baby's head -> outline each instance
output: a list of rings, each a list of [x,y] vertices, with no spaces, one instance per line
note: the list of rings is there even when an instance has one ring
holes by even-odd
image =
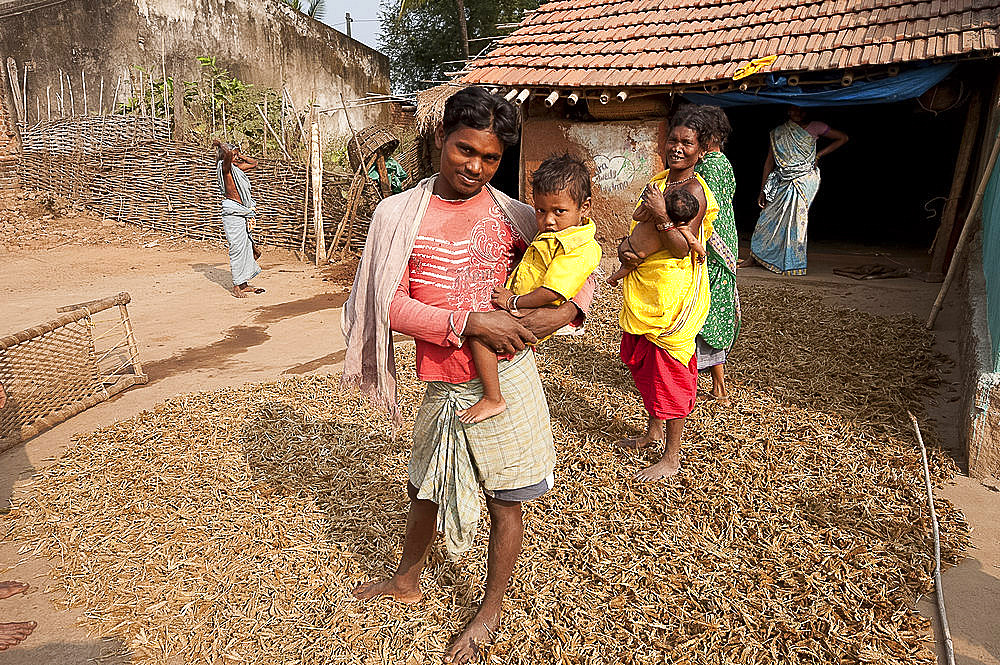
[[[676,189],[668,192],[664,195],[664,199],[667,216],[675,225],[680,226],[688,225],[697,214],[699,210],[699,204],[697,198],[687,190],[681,189]]]
[[[542,162],[532,175],[532,192],[537,224],[539,232],[557,231],[581,224],[589,213],[591,202],[591,178],[589,170],[582,161],[566,154],[551,156]]]

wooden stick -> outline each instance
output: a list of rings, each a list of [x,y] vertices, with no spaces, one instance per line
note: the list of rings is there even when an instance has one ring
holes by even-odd
[[[28,66],[25,62],[23,73],[22,82],[22,104],[24,115],[24,123],[27,124],[28,120],[26,86],[27,80]]]
[[[221,108],[223,128],[223,134],[225,138],[227,143],[229,142],[228,127],[226,116],[225,102],[223,101],[221,104]]]
[[[58,96],[59,106],[60,118],[64,117],[64,87],[63,74],[61,69],[59,69],[60,89],[59,98]]]
[[[99,111],[100,115],[104,115],[103,99],[104,87],[104,78],[102,75],[101,81],[99,99]]]
[[[265,112],[260,109],[260,107],[255,105],[255,107],[258,111],[263,119],[266,127],[275,139],[288,161],[292,159],[282,142],[268,120]]]
[[[168,84],[167,75],[165,65],[165,36],[161,31],[161,62],[163,78],[163,94],[162,92],[163,102],[164,118],[168,123],[168,132],[169,130],[169,109],[167,100]]]
[[[300,251],[305,255],[305,249],[309,212],[309,189],[311,174],[311,146],[307,155],[305,192],[303,204],[303,226]]]
[[[929,274],[940,274],[943,269],[951,236],[958,210],[958,204],[966,178],[973,150],[976,144],[976,138],[981,112],[980,92],[976,90],[970,97],[960,149],[947,201],[942,212],[941,221],[930,250],[932,255]]]
[[[320,149],[319,130],[318,124],[314,119],[311,125],[311,166],[313,190],[314,220],[316,231],[316,245],[315,262],[317,266],[328,257],[325,243],[325,235],[323,226],[322,203],[322,178],[323,172],[322,157]]]
[[[81,70],[81,77],[83,90],[84,110],[84,116],[89,115],[88,100],[85,75],[85,70]]]
[[[974,199],[965,220],[944,281],[925,325],[928,330],[932,329],[943,304],[944,299],[950,288],[960,262],[960,257],[967,242],[972,222],[979,210],[995,164],[1000,150],[1000,131],[994,138],[989,159],[985,167],[976,191]]]
[[[71,117],[75,117],[75,104],[72,85],[71,77],[68,72],[66,75],[67,80],[70,99],[71,113]]]
[[[48,121],[51,122],[51,85],[48,85],[46,89],[47,103],[47,109]]]

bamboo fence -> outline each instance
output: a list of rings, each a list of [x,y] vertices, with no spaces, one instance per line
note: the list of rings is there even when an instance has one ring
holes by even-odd
[[[9,448],[138,383],[146,383],[147,378],[142,370],[127,308],[131,296],[123,292],[116,296],[61,308],[62,315],[50,321],[0,339],[0,381],[8,398],[0,411],[0,452]]]
[[[19,173],[24,189],[47,190],[75,201],[109,219],[141,225],[161,232],[208,240],[225,240],[219,216],[220,197],[215,180],[215,163],[212,149],[190,142],[172,142],[166,120],[133,116],[77,117],[44,122],[23,131]],[[305,221],[307,166],[279,159],[259,159],[259,167],[248,173],[258,207],[256,242],[294,250],[315,247],[316,233],[313,220]],[[326,238],[332,240],[347,208],[346,199],[351,177],[325,171],[323,175],[323,227]],[[371,213],[381,196],[370,182],[365,188],[350,237],[351,250],[362,249]],[[399,157],[408,173],[407,186],[422,175],[419,142]]]

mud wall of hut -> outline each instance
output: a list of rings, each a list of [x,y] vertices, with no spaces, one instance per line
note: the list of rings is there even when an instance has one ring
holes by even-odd
[[[667,125],[666,119],[578,122],[568,119],[527,117],[522,128],[521,173],[521,199],[531,203],[530,175],[549,155],[567,152],[585,160],[592,172],[592,216],[598,228],[598,239],[607,248],[612,241],[627,233],[632,210],[648,180],[663,169],[663,156]]]
[[[109,107],[120,76],[125,97],[130,78],[139,78],[138,66],[160,79],[163,69],[176,80],[197,80],[202,74],[198,56],[215,56],[217,64],[244,81],[278,90],[285,88],[300,110],[313,100],[322,108],[340,108],[342,95],[348,100],[365,96],[367,92],[389,93],[388,58],[335,30],[288,7],[279,0],[94,0],[87,2],[40,0],[0,2],[0,51],[5,69],[10,63],[16,69],[23,108],[19,121],[31,124],[47,118],[54,95],[62,94],[68,110],[71,95],[76,114],[84,113],[83,80],[86,76],[88,112],[97,113],[102,79],[104,108]],[[351,110],[351,121],[355,128],[386,121],[384,104]],[[342,112],[321,115],[322,130],[326,136],[342,136],[349,132]]]

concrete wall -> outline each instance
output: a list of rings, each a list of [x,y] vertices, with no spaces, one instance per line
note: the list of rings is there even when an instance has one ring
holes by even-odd
[[[248,83],[288,90],[296,107],[305,108],[311,98],[323,108],[340,107],[341,94],[348,100],[364,96],[368,92],[389,93],[388,59],[376,51],[292,9],[276,0],[0,0],[0,57],[15,59],[20,78],[27,63],[28,122],[36,121],[36,96],[46,117],[46,87],[51,86],[50,96],[60,91],[60,71],[72,79],[76,113],[83,111],[82,73],[86,71],[89,109],[93,113],[99,97],[100,83],[104,78],[104,106],[109,107],[118,77],[140,65],[162,77],[161,50],[165,48],[167,74],[178,80],[198,80],[200,68],[197,56],[215,56],[218,64]],[[327,137],[347,134],[348,128],[342,112],[321,116],[322,129]],[[380,105],[350,111],[355,130],[380,119],[384,107]],[[68,83],[62,80],[68,105]]]
[[[593,217],[598,228],[598,239],[607,250],[616,239],[627,233],[629,221],[636,202],[649,179],[662,170],[667,121],[662,119],[582,122],[548,117],[529,117],[524,121],[522,133],[522,180],[521,199],[531,202],[530,175],[546,157],[567,151],[585,160],[593,173]]]

